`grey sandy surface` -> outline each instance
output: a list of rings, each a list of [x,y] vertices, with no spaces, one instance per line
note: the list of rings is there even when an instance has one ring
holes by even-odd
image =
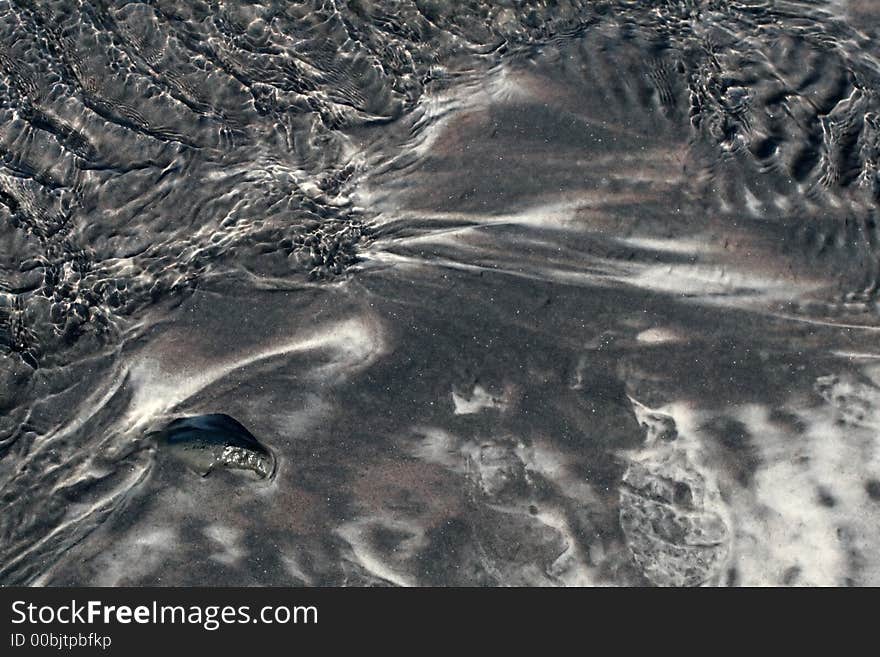
[[[871,2],[708,0],[497,2],[71,2],[0,1],[0,583],[37,585],[880,585],[880,384],[877,203],[880,198],[880,13]]]

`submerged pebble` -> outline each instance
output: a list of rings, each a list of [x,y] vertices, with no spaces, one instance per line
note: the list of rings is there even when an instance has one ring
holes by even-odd
[[[274,454],[263,445],[238,421],[226,414],[209,414],[176,419],[157,434],[159,447],[201,475],[206,476],[217,468],[251,471],[261,478],[269,478],[273,476],[276,464]]]

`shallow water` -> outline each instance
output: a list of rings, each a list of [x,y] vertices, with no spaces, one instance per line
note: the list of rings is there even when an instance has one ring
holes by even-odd
[[[880,13],[869,2],[672,0],[648,2],[136,2],[0,2],[0,581],[9,585],[880,585],[880,382],[877,203],[880,198]]]

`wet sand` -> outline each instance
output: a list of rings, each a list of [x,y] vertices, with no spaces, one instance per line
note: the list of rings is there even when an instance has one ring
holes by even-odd
[[[877,349],[878,62],[871,3],[705,2],[690,3],[561,3],[553,10],[410,3],[390,13],[377,4],[343,3],[331,11],[283,3],[231,4],[210,12],[182,3],[101,3],[74,15],[51,3],[0,6],[11,46],[0,52],[5,98],[2,110],[0,351],[0,582],[36,585],[519,585],[877,585],[880,581],[880,373]],[[158,439],[176,418],[195,430],[174,444]]]

